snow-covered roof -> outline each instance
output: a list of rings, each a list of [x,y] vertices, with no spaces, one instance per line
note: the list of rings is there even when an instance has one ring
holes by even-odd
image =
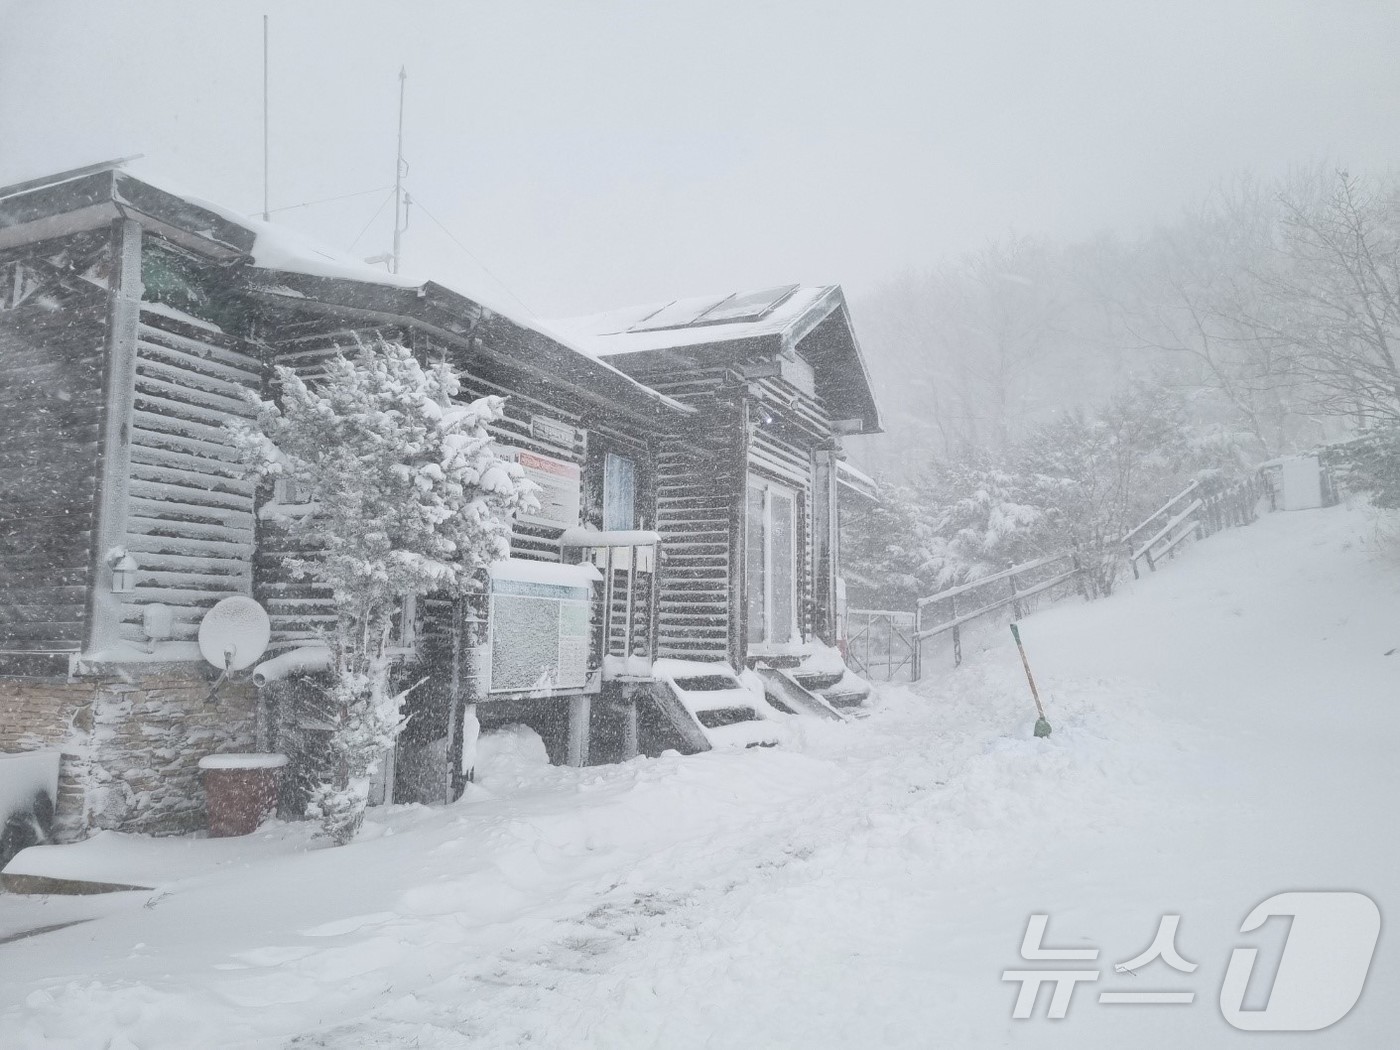
[[[848,314],[841,286],[792,284],[750,291],[672,300],[549,322],[552,329],[564,332],[581,349],[646,381],[649,375],[667,372],[674,366],[666,360],[679,352],[688,360],[710,355],[735,358],[753,354],[776,356],[802,352],[817,373],[819,392],[837,418],[857,420],[862,433],[880,432],[881,425],[868,370]]]
[[[545,355],[552,364],[576,356],[562,371],[572,376],[592,377],[606,399],[628,398],[682,413],[693,411],[588,352],[562,330],[498,305],[489,295],[452,288],[412,274],[395,274],[328,248],[292,229],[243,215],[178,187],[137,160],[108,162],[0,188],[0,248],[99,227],[122,215],[136,218],[177,242],[225,258],[246,260],[254,270],[266,271],[267,279],[258,291],[283,298],[315,301],[319,292],[363,286],[410,293],[418,300],[443,299],[439,292],[465,308],[469,303],[523,331],[539,336],[564,352]],[[321,283],[312,291],[278,279],[280,274],[312,278]]]
[[[569,334],[585,351],[603,357],[647,351],[782,335],[806,317],[820,303],[839,291],[837,286],[807,286],[790,285],[760,290],[687,298],[624,308],[582,317],[552,321],[550,326]]]

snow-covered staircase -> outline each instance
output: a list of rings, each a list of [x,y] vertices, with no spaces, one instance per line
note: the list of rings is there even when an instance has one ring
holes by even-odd
[[[806,688],[817,693],[833,708],[843,710],[861,707],[872,693],[872,686],[849,669],[843,669],[839,675],[796,672],[793,677]]]
[[[870,684],[849,669],[839,650],[832,647],[818,645],[815,650],[803,656],[775,657],[766,658],[758,667],[760,674],[770,671],[778,673],[809,694],[816,694],[823,706],[840,711],[861,707],[872,691]],[[765,677],[765,687],[772,697],[779,687],[778,679]],[[782,701],[782,694],[777,692],[777,700]],[[800,711],[796,713],[816,713],[808,711]]]
[[[777,745],[782,736],[765,699],[741,683],[728,664],[670,660],[660,660],[653,663],[650,696],[653,717],[642,719],[642,750],[647,754],[670,748],[691,754],[708,750]]]
[[[810,689],[786,670],[769,666],[759,665],[755,670],[763,684],[766,697],[769,703],[788,714],[805,715],[832,720],[845,721],[845,716],[817,691]]]
[[[791,659],[787,667],[764,663],[739,676],[728,663],[663,659],[650,664],[637,712],[638,750],[653,756],[667,749],[692,754],[709,750],[775,746],[783,740],[783,720],[798,717],[844,722],[850,709],[859,707],[870,694],[870,685],[846,669],[835,649],[814,657]]]

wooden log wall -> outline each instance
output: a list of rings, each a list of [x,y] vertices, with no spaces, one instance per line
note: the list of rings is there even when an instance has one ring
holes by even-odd
[[[0,291],[0,650],[15,652],[77,651],[84,642],[87,596],[91,582],[92,540],[103,389],[102,372],[108,293],[99,275],[103,262],[89,258],[77,269],[72,260],[92,249],[92,244],[45,244],[3,267],[8,280]],[[107,239],[102,235],[97,251],[106,252]],[[97,273],[81,276],[91,265]]]
[[[729,659],[736,631],[744,625],[733,622],[745,605],[738,599],[744,586],[742,566],[743,521],[735,523],[736,505],[741,506],[750,471],[797,490],[799,620],[804,641],[811,639],[820,620],[814,548],[814,455],[832,441],[832,421],[821,402],[779,377],[749,381],[744,392],[755,403],[748,414],[749,434],[740,434],[732,399],[740,395],[727,368],[698,366],[685,372],[638,376],[659,391],[701,409],[706,422],[687,435],[666,440],[658,455],[656,484],[658,524],[664,551],[660,580],[658,653],[663,657],[719,661]],[[746,442],[739,460],[734,457],[734,442]],[[746,656],[748,640],[739,632],[739,647]],[[762,365],[763,358],[739,365]]]
[[[381,337],[406,341],[426,360],[446,355],[463,371],[460,399],[468,401],[491,394],[505,397],[504,417],[490,428],[498,443],[575,464],[582,470],[581,523],[600,526],[602,514],[602,450],[607,449],[635,458],[643,484],[650,484],[650,449],[645,439],[622,422],[547,388],[540,377],[474,360],[468,367],[455,349],[444,349],[437,341],[410,330],[338,323],[322,317],[271,326],[275,362],[292,368],[305,379],[314,379],[329,358],[339,351],[351,354],[359,342]],[[308,580],[293,580],[286,564],[287,557],[309,553],[289,547],[286,532],[264,518],[257,573],[257,596],[267,607],[273,623],[273,646],[282,648],[315,642],[336,618],[329,593]],[[563,526],[521,521],[512,529],[511,556],[544,561],[560,560],[559,539]],[[531,416],[544,415],[575,428],[574,440],[566,445],[539,439],[531,431]],[[451,603],[433,600],[419,603],[419,634],[441,633],[443,617],[450,617]]]
[[[272,629],[269,651],[275,653],[302,645],[320,644],[336,621],[335,606],[329,589],[294,573],[288,562],[294,558],[314,558],[314,549],[292,539],[279,515],[284,511],[272,505],[273,485],[265,484],[259,493],[257,550],[254,575],[254,595],[269,613]],[[270,346],[269,363],[288,367],[304,380],[313,381],[324,372],[324,362],[339,350],[349,353],[356,346],[356,338],[377,335],[376,330],[328,329],[320,318],[302,322],[270,325],[264,339]]]
[[[130,445],[131,469],[126,546],[139,566],[135,590],[121,595],[121,637],[143,644],[142,614],[149,605],[160,602],[173,610],[174,639],[193,639],[204,612],[224,596],[251,593],[254,540],[254,483],[240,477],[241,469],[223,423],[252,416],[252,409],[240,394],[260,388],[262,365],[242,341],[193,320],[176,319],[154,306],[143,305],[137,339],[135,396]]]
[[[659,586],[657,653],[663,657],[720,661],[728,659],[731,601],[739,582],[731,578],[729,557],[735,488],[744,480],[724,465],[734,461],[725,454],[734,437],[718,427],[707,433],[667,440],[657,456],[657,530],[663,536]]]

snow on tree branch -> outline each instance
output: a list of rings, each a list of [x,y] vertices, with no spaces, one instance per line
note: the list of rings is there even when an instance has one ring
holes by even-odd
[[[312,385],[285,366],[275,369],[281,397],[271,401],[258,399],[256,420],[230,424],[237,448],[253,474],[289,480],[308,496],[313,510],[284,522],[299,556],[290,560],[290,568],[330,589],[338,619],[328,643],[334,655],[331,692],[340,723],[332,741],[335,776],[316,793],[310,808],[337,842],[347,842],[357,831],[380,755],[391,748],[402,725],[402,695],[389,693],[393,621],[405,598],[433,593],[461,594],[473,589],[484,566],[509,555],[510,522],[517,511],[535,509],[534,484],[495,451],[487,427],[502,417],[503,399],[492,395],[464,404],[453,400],[461,392],[458,377],[446,363],[424,368],[405,346],[381,340],[361,345],[353,357],[336,354]]]

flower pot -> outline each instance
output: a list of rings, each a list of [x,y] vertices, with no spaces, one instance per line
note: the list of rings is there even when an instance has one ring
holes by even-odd
[[[199,761],[206,795],[210,837],[224,837],[250,834],[270,815],[276,804],[280,774],[288,759],[284,754],[211,754]]]

